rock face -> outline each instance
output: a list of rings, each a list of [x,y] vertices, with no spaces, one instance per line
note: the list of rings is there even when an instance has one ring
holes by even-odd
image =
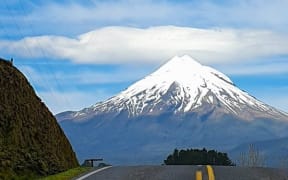
[[[189,56],[185,55],[180,57],[176,56],[151,74],[133,84],[117,95],[109,99],[77,112],[64,112],[56,116],[75,148],[81,160],[92,155],[99,155],[113,163],[126,164],[160,164],[173,148],[215,148],[221,151],[227,151],[242,143],[288,136],[288,115],[260,101],[239,88],[224,74],[210,67],[202,65]]]
[[[9,62],[1,59],[0,62],[0,179],[6,176],[29,174],[44,175],[53,174],[59,172],[78,166],[78,162],[71,146],[68,140],[52,114],[41,100],[35,93],[33,89],[23,74],[19,71]]]

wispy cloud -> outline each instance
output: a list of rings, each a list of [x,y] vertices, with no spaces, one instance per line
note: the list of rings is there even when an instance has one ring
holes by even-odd
[[[288,4],[287,0],[276,0],[272,1],[266,0],[231,1],[231,0],[222,1],[222,3],[217,3],[208,0],[204,1],[154,1],[150,0],[142,1],[121,0],[119,1],[89,1],[92,3],[83,4],[79,4],[79,1],[68,1],[68,3],[52,3],[46,4],[40,8],[37,8],[27,17],[36,20],[40,17],[48,20],[51,22],[57,22],[62,21],[65,23],[72,23],[91,22],[104,21],[112,23],[122,22],[141,25],[145,25],[147,22],[159,24],[164,23],[171,22],[172,24],[177,22],[186,23],[196,21],[200,25],[202,21],[209,25],[234,25],[245,24],[249,26],[282,26],[287,25],[287,20],[285,17],[287,14],[286,8]]]
[[[87,107],[99,101],[104,100],[118,93],[133,82],[143,77],[148,73],[145,69],[122,67],[122,68],[107,72],[103,71],[98,72],[97,70],[93,71],[87,66],[85,71],[79,71],[77,68],[70,71],[53,71],[53,73],[49,73],[49,71],[40,71],[39,69],[24,65],[18,67],[25,75],[36,90],[38,94],[45,103],[54,114],[69,110],[79,110],[82,108]],[[118,84],[123,84],[122,86]]]
[[[55,91],[51,92],[51,91],[42,91],[38,92],[38,94],[42,99],[45,104],[49,107],[53,114],[55,114],[66,111],[77,111],[83,109],[84,107],[88,107],[96,103],[96,102],[104,100],[110,97],[115,94],[104,91],[87,92],[79,91],[73,91],[67,92]]]
[[[92,29],[114,25],[120,26],[141,27],[160,26],[169,24],[170,25],[196,27],[200,28],[223,27],[236,28],[269,29],[283,31],[287,31],[288,21],[287,19],[288,13],[287,9],[288,1],[284,0],[247,0],[243,1],[229,0],[224,0],[220,2],[211,0],[199,1],[184,1],[164,0],[158,1],[148,0],[130,1],[132,0],[109,1],[96,0],[84,1],[69,0],[69,1],[17,1],[12,2],[4,1],[1,11],[5,12],[0,15],[0,22],[8,25],[6,31],[19,36],[19,30],[23,35],[32,34],[60,34],[73,35],[82,33]],[[8,9],[4,4],[8,4]]]
[[[60,36],[46,36],[30,37],[17,41],[0,41],[0,52],[4,54],[8,52],[22,56],[32,58],[47,57],[57,59],[68,59],[78,63],[115,64],[135,64],[139,63],[146,64],[153,64],[165,61],[175,55],[188,54],[198,59],[205,64],[215,63],[222,64],[233,63],[253,59],[266,58],[271,56],[288,55],[288,34],[282,33],[275,33],[270,31],[250,30],[220,29],[199,29],[186,27],[166,26],[158,26],[160,27],[141,28],[119,27],[108,27],[97,29],[88,33],[82,34],[75,38],[71,38]]]
[[[105,84],[130,83],[134,81],[142,78],[152,71],[150,68],[140,67],[132,67],[130,66],[126,67],[122,67],[115,70],[106,72],[107,71],[97,71],[96,67],[93,71],[93,67],[86,67],[85,71],[82,71],[76,68],[70,70],[69,67],[65,67],[67,70],[53,70],[53,72],[49,71],[40,71],[40,69],[36,69],[26,65],[19,65],[18,68],[24,73],[31,83],[35,85],[39,89],[49,90],[58,89],[59,91],[59,87],[62,89],[69,89],[77,87],[93,85],[94,86]]]

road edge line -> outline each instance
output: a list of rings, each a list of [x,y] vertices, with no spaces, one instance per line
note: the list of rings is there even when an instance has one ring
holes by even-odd
[[[82,176],[74,180],[83,180],[88,177],[94,174],[102,171],[112,167],[113,166],[106,166],[108,167],[104,167],[100,169],[98,169],[89,173]]]

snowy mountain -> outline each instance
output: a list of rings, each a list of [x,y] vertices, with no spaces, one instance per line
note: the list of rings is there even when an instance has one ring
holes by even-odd
[[[56,116],[58,120],[66,132],[81,159],[89,156],[98,154],[106,157],[114,163],[120,163],[124,160],[128,163],[153,163],[161,161],[172,148],[179,147],[186,147],[205,146],[227,150],[241,143],[283,137],[287,135],[286,129],[288,125],[288,115],[258,100],[244,91],[240,90],[226,75],[210,67],[202,65],[189,56],[185,55],[180,57],[176,56],[150,75],[132,85],[114,97],[77,112],[63,112]],[[129,154],[142,152],[141,156],[136,154],[132,158]]]
[[[98,103],[91,107],[78,112],[72,113],[74,118],[80,120],[88,117],[108,112],[117,113],[124,111],[128,111],[128,117],[132,117],[144,115],[154,115],[161,114],[165,112],[173,110],[175,114],[195,111],[205,104],[208,104],[215,107],[217,106],[221,106],[224,113],[231,113],[239,116],[243,116],[243,119],[248,120],[255,118],[255,116],[260,117],[264,115],[265,117],[269,116],[280,119],[286,117],[287,119],[287,115],[259,101],[245,92],[236,87],[230,79],[219,71],[207,66],[203,66],[189,56],[186,55],[181,57],[176,56],[161,67],[155,72],[132,85],[127,89],[118,95],[107,100],[108,101]]]

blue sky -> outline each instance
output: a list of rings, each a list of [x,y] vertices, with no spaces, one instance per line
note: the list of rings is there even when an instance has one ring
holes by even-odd
[[[149,0],[104,0],[89,0],[85,1],[67,0],[32,0],[28,1],[20,0],[2,0],[0,8],[0,56],[8,59],[12,57],[15,59],[15,65],[26,75],[38,94],[53,112],[57,113],[67,110],[79,110],[116,94],[134,82],[157,69],[163,62],[176,55],[188,54],[197,59],[200,63],[214,67],[226,74],[242,89],[268,104],[288,112],[288,28],[288,10],[288,1],[284,0],[188,0],[161,0],[157,1]]]

